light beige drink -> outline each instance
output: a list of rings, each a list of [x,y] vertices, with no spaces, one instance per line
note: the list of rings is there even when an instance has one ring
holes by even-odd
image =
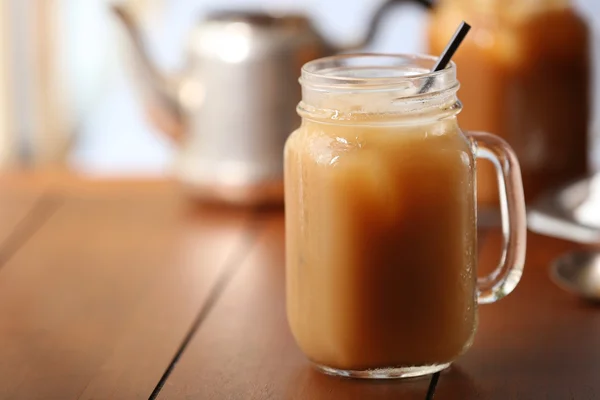
[[[392,125],[376,126],[367,122],[336,124],[307,121],[290,138],[286,147],[286,182],[300,182],[287,187],[286,196],[288,316],[292,331],[303,351],[313,362],[339,369],[361,370],[398,365],[424,365],[448,363],[458,357],[471,342],[476,324],[474,287],[475,283],[476,231],[473,180],[473,158],[468,142],[452,119],[446,122],[405,127]]]
[[[365,378],[396,378],[428,374],[445,368],[470,347],[477,324],[476,303],[492,303],[513,290],[520,278],[524,258],[525,212],[518,162],[505,142],[490,134],[462,132],[456,122],[461,106],[456,96],[458,86],[453,65],[436,74],[427,73],[436,61],[432,57],[403,55],[349,55],[320,59],[305,65],[302,72],[303,99],[298,108],[303,124],[287,140],[285,151],[286,263],[287,311],[290,328],[301,350],[322,371],[336,375]],[[506,189],[502,200],[508,240],[498,269],[479,285],[476,276],[476,244],[475,157],[494,161]]]

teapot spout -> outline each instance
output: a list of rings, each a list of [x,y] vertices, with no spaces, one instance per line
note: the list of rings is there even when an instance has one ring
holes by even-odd
[[[135,19],[129,10],[121,5],[112,5],[112,11],[125,29],[126,36],[132,49],[130,53],[132,54],[133,74],[143,94],[143,98],[147,112],[151,121],[162,131],[172,138],[179,139],[183,136],[185,122],[182,108],[179,103],[177,94],[179,86],[177,80],[166,76],[159,72],[149,57],[143,42],[141,34]]]

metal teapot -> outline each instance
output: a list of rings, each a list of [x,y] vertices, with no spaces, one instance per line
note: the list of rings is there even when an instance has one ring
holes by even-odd
[[[180,144],[175,170],[178,178],[194,197],[204,200],[244,205],[260,205],[283,202],[283,148],[287,136],[300,125],[295,109],[302,95],[297,80],[301,66],[312,59],[362,47],[374,37],[379,21],[393,3],[403,3],[399,0],[387,0],[372,18],[365,40],[347,49],[336,49],[323,39],[304,15],[271,16],[267,14],[248,12],[222,12],[210,15],[192,30],[189,40],[186,68],[176,76],[165,76],[154,67],[147,54],[134,17],[124,6],[116,5],[112,9],[125,28],[133,46],[135,76],[140,83],[147,112],[154,124]],[[421,0],[422,4],[429,5],[429,1]]]

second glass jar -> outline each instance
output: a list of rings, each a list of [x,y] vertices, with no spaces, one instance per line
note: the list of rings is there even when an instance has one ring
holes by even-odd
[[[585,23],[576,13],[569,0],[440,0],[435,4],[429,27],[429,49],[432,54],[440,54],[459,21],[465,19],[474,27],[453,59],[458,67],[461,84],[461,100],[466,108],[458,119],[464,128],[493,132],[506,140],[514,149],[521,163],[526,200],[531,200],[544,191],[585,175],[588,164],[588,128],[590,113],[590,65],[589,32]],[[498,201],[494,167],[483,162],[478,169],[478,195],[480,202],[492,205]]]

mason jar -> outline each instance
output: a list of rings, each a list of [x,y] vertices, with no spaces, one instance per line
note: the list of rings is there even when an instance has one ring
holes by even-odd
[[[437,60],[430,56],[366,54],[329,57],[306,63],[301,71],[302,99],[297,109],[302,119],[301,127],[291,134],[285,146],[285,190],[287,311],[290,328],[301,350],[320,371],[336,375],[370,378],[410,377],[436,372],[448,366],[471,346],[477,323],[477,303],[490,303],[511,292],[519,281],[524,262],[526,231],[523,191],[518,162],[512,150],[502,139],[487,133],[461,131],[456,118],[462,107],[457,97],[458,83],[454,64],[439,72],[428,73]],[[491,161],[497,170],[505,243],[499,267],[488,277],[477,279],[477,221],[475,176],[478,157]]]

